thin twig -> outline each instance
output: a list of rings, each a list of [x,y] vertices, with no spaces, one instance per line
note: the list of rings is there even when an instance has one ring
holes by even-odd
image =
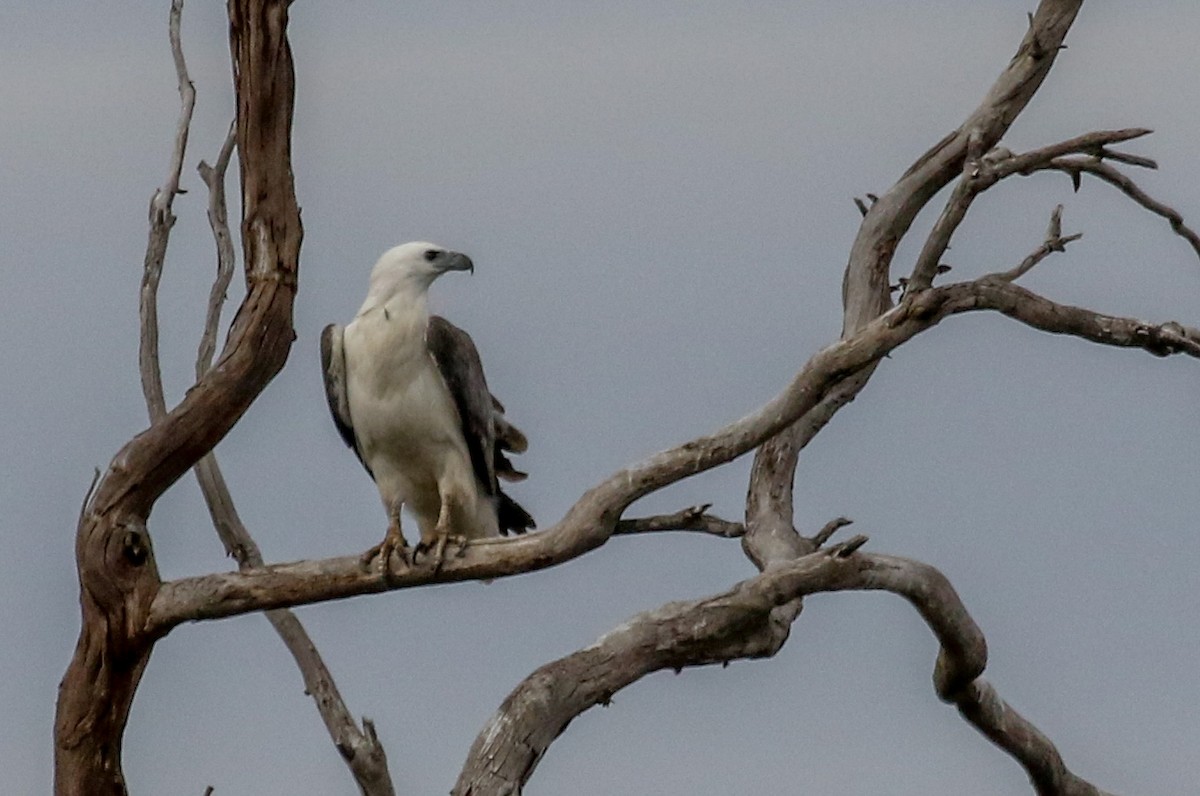
[[[306,693],[311,696],[334,744],[344,759],[364,796],[394,796],[395,791],[388,768],[387,756],[370,720],[364,717],[361,731],[350,713],[330,671],[303,625],[290,610],[285,608],[263,612],[289,651],[302,675]],[[209,369],[215,349],[221,309],[234,271],[235,257],[228,221],[224,184],[235,141],[232,124],[213,167],[201,162],[199,172],[209,191],[208,216],[218,254],[218,269],[211,290],[196,363],[196,378],[201,379]],[[241,571],[261,568],[264,563],[260,550],[239,515],[214,453],[210,452],[201,458],[194,469],[214,527],[228,554],[234,557]]]
[[[843,516],[834,519],[825,524],[820,531],[811,538],[812,543],[818,548],[822,547],[838,530],[853,523],[852,519]]]
[[[696,531],[726,538],[739,538],[745,534],[744,526],[740,523],[733,522],[708,514],[711,503],[692,507],[671,514],[619,520],[613,532],[614,535],[628,535],[653,532],[676,531]]]
[[[158,361],[158,327],[156,298],[171,229],[176,219],[172,212],[174,198],[180,191],[179,183],[195,101],[195,91],[188,75],[180,35],[183,0],[173,0],[169,16],[169,35],[181,105],[167,178],[163,185],[155,191],[150,203],[148,240],[144,260],[139,309],[141,328],[139,351],[139,370],[151,421],[156,422],[166,414],[165,396]]]
[[[1133,180],[1116,168],[1093,158],[1066,157],[1053,159],[1040,168],[1060,171],[1069,174],[1078,189],[1080,173],[1090,174],[1115,187],[1145,209],[1167,220],[1172,230],[1187,241],[1196,253],[1200,257],[1200,236],[1184,223],[1182,214],[1173,208],[1153,198],[1138,186]]]
[[[1052,213],[1050,223],[1043,243],[1016,266],[1009,270],[991,275],[993,279],[1006,282],[1013,282],[1030,271],[1038,264],[1052,253],[1065,251],[1066,245],[1081,238],[1083,233],[1077,233],[1065,236],[1061,235],[1061,216],[1063,207],[1060,203]]]
[[[225,188],[225,175],[236,144],[236,123],[231,123],[225,140],[222,145],[214,167],[202,161],[197,168],[208,189],[209,199],[207,212],[217,252],[217,275],[210,291],[203,334],[199,346],[195,370],[198,379],[210,368],[216,347],[217,330],[221,312],[234,271],[236,257],[228,221]]]
[[[1145,127],[1091,132],[1024,153],[1014,155],[1006,149],[998,148],[976,158],[968,157],[964,160],[963,173],[922,247],[906,286],[906,290],[923,290],[931,286],[941,260],[948,248],[953,235],[961,224],[975,199],[981,194],[1005,178],[1043,168],[1057,157],[1082,153],[1099,159],[1109,153],[1105,145],[1132,140],[1150,134],[1150,130]],[[1134,156],[1122,156],[1128,160]]]

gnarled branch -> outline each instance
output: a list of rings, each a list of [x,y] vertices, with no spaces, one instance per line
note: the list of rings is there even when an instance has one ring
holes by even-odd
[[[79,642],[59,689],[55,733],[55,787],[58,794],[125,794],[121,765],[121,741],[132,698],[156,637],[148,631],[147,612],[161,585],[145,522],[156,499],[224,436],[283,365],[294,337],[291,320],[302,228],[293,188],[289,153],[294,79],[286,37],[287,3],[282,0],[233,0],[230,4],[231,42],[238,106],[238,142],[242,170],[245,256],[248,290],[219,361],[176,406],[123,446],[107,469],[79,523],[76,539],[82,620]],[[178,26],[179,1],[172,6],[173,25]]]
[[[843,338],[857,333],[890,307],[889,270],[898,243],[908,231],[918,212],[961,172],[969,153],[980,155],[995,147],[1044,81],[1081,6],[1083,0],[1041,0],[1013,59],[993,84],[978,107],[955,129],[915,161],[894,185],[868,207],[852,246],[843,281]],[[854,373],[826,392],[822,400],[799,416],[790,428],[764,444],[755,457],[748,488],[744,549],[757,564],[777,555],[785,560],[806,549],[794,539],[792,489],[799,453],[836,413],[859,393],[875,371],[870,366]]]

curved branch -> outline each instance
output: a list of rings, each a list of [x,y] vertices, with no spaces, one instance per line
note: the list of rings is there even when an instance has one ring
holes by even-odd
[[[1200,256],[1200,236],[1184,223],[1182,214],[1171,207],[1153,198],[1139,187],[1133,180],[1116,168],[1103,162],[1098,158],[1061,157],[1053,159],[1039,168],[1061,171],[1070,175],[1078,190],[1080,173],[1090,174],[1115,187],[1145,209],[1167,220],[1173,232],[1182,237],[1189,243],[1198,256]]]
[[[452,793],[457,796],[520,793],[547,749],[573,719],[596,704],[607,705],[615,693],[651,672],[773,656],[787,639],[790,626],[800,613],[800,598],[816,593],[855,590],[878,590],[900,595],[913,605],[937,637],[940,646],[933,677],[935,690],[941,700],[955,704],[965,718],[1024,767],[1040,794],[1062,796],[1107,796],[1068,770],[1053,743],[1002,700],[981,676],[987,664],[986,640],[946,577],[934,567],[904,558],[852,552],[866,539],[859,536],[849,542],[783,563],[716,596],[694,601],[673,603],[639,614],[582,650],[541,667],[516,687],[476,738]]]
[[[1101,796],[1101,792],[1067,770],[1053,744],[995,695],[994,689],[979,677],[986,667],[987,649],[984,636],[943,574],[927,564],[896,557],[852,552],[864,539],[859,537],[843,545],[806,555],[741,583],[719,595],[695,601],[673,603],[639,614],[582,650],[541,667],[516,687],[476,738],[452,794],[457,796],[519,793],[548,748],[573,719],[596,704],[606,705],[616,692],[652,672],[773,656],[787,639],[790,626],[799,614],[800,598],[815,593],[854,590],[882,590],[902,596],[914,606],[933,631],[940,645],[933,678],[936,692],[942,700],[955,703],[966,718],[1025,767],[1041,794]]]
[[[294,192],[289,154],[293,90],[291,60],[286,38],[287,4],[284,0],[234,0],[230,3],[231,45],[238,105],[238,140],[242,177],[248,290],[218,364],[188,392],[180,404],[126,444],[109,465],[79,523],[76,538],[82,620],[79,641],[59,689],[55,731],[55,788],[57,794],[125,794],[121,765],[121,741],[130,705],[156,637],[147,631],[149,608],[161,586],[145,522],[156,499],[224,436],[283,365],[294,337],[291,322],[302,228]],[[172,6],[173,23],[182,7],[178,0]]]

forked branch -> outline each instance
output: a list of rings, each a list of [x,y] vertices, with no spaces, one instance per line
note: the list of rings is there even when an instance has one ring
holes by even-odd
[[[290,152],[293,87],[290,51],[286,41],[287,3],[283,0],[230,0],[229,14],[238,108],[238,145],[242,174],[247,295],[233,323],[218,364],[194,385],[180,403],[123,446],[106,470],[80,520],[75,542],[82,618],[79,642],[59,688],[55,732],[55,788],[57,794],[125,794],[121,765],[121,743],[130,705],[156,636],[147,632],[146,614],[161,585],[145,521],[157,498],[228,432],[286,360],[294,334],[290,325],[302,228],[292,182]],[[159,194],[169,200],[178,187],[170,181]]]
[[[1040,0],[1014,56],[973,112],[955,129],[916,160],[893,186],[869,204],[853,243],[843,279],[843,339],[861,331],[890,307],[890,269],[895,250],[918,214],[934,196],[960,174],[969,155],[980,156],[995,147],[1047,77],[1083,0]],[[778,556],[784,560],[806,551],[793,530],[793,484],[799,454],[842,407],[854,400],[873,374],[873,365],[853,372],[826,391],[822,399],[799,416],[790,427],[764,444],[756,455],[748,486],[744,549],[758,566]]]

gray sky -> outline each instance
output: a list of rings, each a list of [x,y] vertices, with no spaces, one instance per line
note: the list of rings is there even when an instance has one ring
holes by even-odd
[[[622,465],[733,420],[767,399],[840,328],[840,276],[858,219],[850,197],[884,190],[915,156],[960,122],[1012,54],[1034,2],[610,3],[584,10],[547,0],[510,3],[297,3],[291,29],[298,74],[294,165],[306,229],[293,354],[286,368],[218,450],[242,514],[270,561],[357,553],[380,539],[386,522],[373,485],[338,438],[324,404],[316,359],[319,328],[353,316],[375,257],[393,243],[426,238],[470,253],[478,272],[437,283],[434,304],[476,337],[493,387],[532,441],[516,496],[548,527],[583,490]],[[807,530],[846,513],[875,550],[920,558],[947,573],[987,635],[991,652],[987,678],[1055,741],[1074,770],[1116,793],[1191,793],[1197,779],[1199,625],[1196,364],[1039,335],[1004,318],[956,317],[903,347],[804,454],[798,471],[797,520]],[[136,373],[136,304],[150,193],[163,180],[178,107],[166,38],[167,2],[6,4],[0,12],[4,268],[0,269],[0,396],[7,551],[0,564],[0,770],[5,794],[47,792],[55,691],[78,634],[73,526],[90,474],[146,423]],[[1029,793],[1022,771],[937,700],[929,683],[937,644],[913,611],[895,596],[842,594],[812,598],[776,659],[650,677],[578,719],[551,749],[528,788],[529,794],[812,792],[838,794]],[[300,610],[354,712],[375,718],[403,793],[445,793],[477,731],[511,688],[537,665],[587,643],[640,609],[721,590],[754,572],[733,542],[679,535],[621,540],[554,570],[511,579],[362,598]],[[355,794],[285,650],[259,615],[177,629],[154,650],[126,734],[125,768],[134,793]],[[1132,148],[1161,162],[1141,185],[1200,224],[1198,4],[1183,0],[1085,7],[1049,80],[1005,142],[1018,151],[1100,127],[1146,125],[1158,131]],[[1073,196],[1066,178],[1042,176],[1001,186],[979,202],[948,258],[962,278],[1011,266],[1039,243],[1051,208],[1066,203],[1064,227],[1086,237],[1039,267],[1025,284],[1055,299],[1155,320],[1200,321],[1200,264],[1168,227],[1095,183]],[[200,99],[161,299],[165,379],[175,401],[187,387],[213,263],[195,162],[214,157],[231,112],[223,4],[194,2],[185,10],[185,45]],[[229,569],[190,475],[159,502],[150,525],[164,578]],[[738,519],[749,461],[739,461],[644,501],[642,512],[706,502]],[[896,262],[907,269],[916,247],[908,242]]]

